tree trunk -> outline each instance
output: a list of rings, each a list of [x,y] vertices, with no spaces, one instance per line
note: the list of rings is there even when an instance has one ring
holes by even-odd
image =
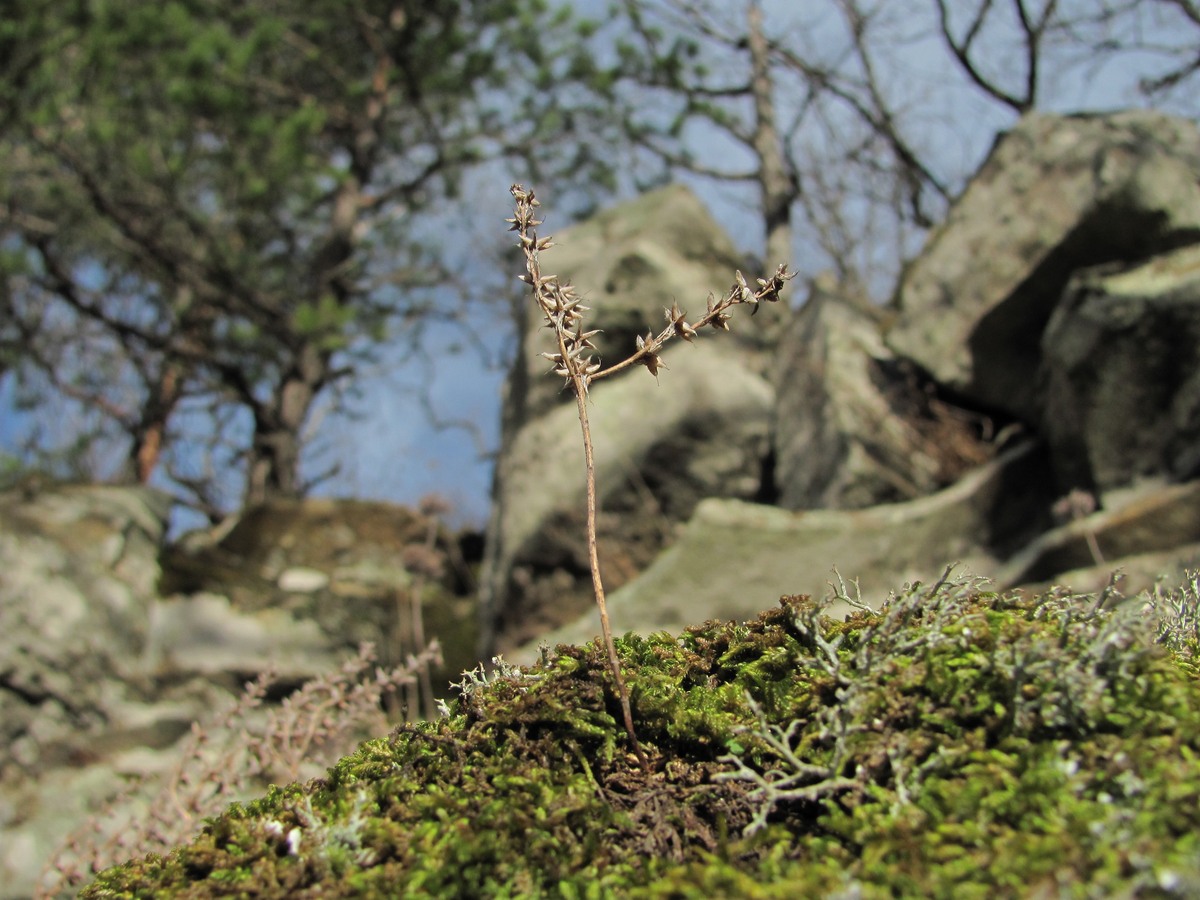
[[[255,431],[249,464],[246,497],[247,505],[257,504],[276,497],[295,498],[302,496],[304,489],[299,473],[303,429],[315,397],[327,381],[330,365],[330,354],[318,349],[315,343],[309,341],[300,348],[292,368],[284,376],[269,404],[258,406],[255,411]]]
[[[317,395],[330,381],[332,372],[332,353],[319,347],[325,336],[319,328],[313,335],[299,337],[291,368],[284,373],[268,405],[255,406],[255,429],[245,502],[249,504],[260,503],[273,497],[298,498],[306,492],[299,473],[303,429],[310,409]],[[322,245],[314,255],[311,271],[315,299],[330,294],[343,306],[353,301],[353,286],[347,283],[346,267],[355,253],[354,229],[364,202],[360,178],[352,175],[343,180],[333,200],[330,222]],[[359,146],[366,146],[366,138],[360,136]]]
[[[752,89],[755,111],[753,146],[759,161],[758,177],[762,198],[766,236],[766,252],[764,264],[768,274],[781,264],[792,264],[791,208],[798,194],[798,186],[785,161],[773,104],[768,42],[764,33],[762,9],[759,1],[748,4],[748,41],[752,70]]]
[[[145,403],[141,419],[134,431],[134,439],[131,454],[138,483],[144,485],[148,483],[158,465],[166,440],[167,424],[180,398],[181,369],[178,364],[167,360],[157,381],[153,395]]]

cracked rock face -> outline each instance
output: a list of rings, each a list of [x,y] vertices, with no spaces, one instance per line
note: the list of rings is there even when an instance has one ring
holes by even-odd
[[[166,746],[185,732],[193,712],[162,704],[153,716],[139,714],[151,707],[146,654],[159,574],[159,552],[166,525],[168,498],[149,489],[77,485],[0,494],[0,717],[0,896],[27,896],[49,850],[90,813],[87,798],[108,792],[118,776],[112,768],[89,769],[100,757],[136,746]]]
[[[1055,455],[1060,482],[1073,487],[1106,491],[1160,475],[1176,483],[1200,477],[1200,243],[1133,264],[1098,267],[1075,273],[1042,338],[1045,397],[1042,430]]]
[[[896,293],[899,315],[886,340],[892,351],[919,364],[941,384],[976,403],[1033,423],[1042,410],[1036,373],[1043,358],[1042,335],[1074,271],[1100,264],[1140,260],[1200,239],[1200,136],[1195,123],[1154,112],[1132,111],[1108,115],[1028,115],[998,140],[991,154],[907,271]]]
[[[144,678],[143,657],[159,574],[158,553],[165,529],[167,499],[154,491],[93,486],[61,488],[28,501],[19,493],[0,495],[0,604],[0,735],[0,770],[45,763],[47,754],[64,757],[87,753],[86,732],[114,715],[113,684],[134,685]]]

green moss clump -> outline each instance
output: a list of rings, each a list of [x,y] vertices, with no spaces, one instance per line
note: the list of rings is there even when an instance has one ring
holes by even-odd
[[[1200,699],[1194,648],[1152,614],[1170,604],[1130,602],[1107,612],[1085,597],[994,594],[968,578],[946,578],[931,587],[913,586],[882,607],[835,623],[808,597],[784,597],[779,607],[746,624],[705,623],[682,634],[624,638],[619,644],[649,771],[627,750],[602,646],[565,647],[539,667],[467,673],[446,716],[364,744],[318,781],[280,788],[211,820],[197,839],[164,857],[151,856],[102,872],[83,897],[641,897],[954,896],[1193,896],[1200,891]]]

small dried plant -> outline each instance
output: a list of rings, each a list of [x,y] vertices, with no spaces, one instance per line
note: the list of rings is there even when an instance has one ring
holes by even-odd
[[[418,509],[424,521],[425,533],[421,540],[409,543],[400,551],[403,565],[413,578],[406,589],[397,590],[391,650],[395,658],[403,658],[408,647],[418,650],[427,645],[424,622],[423,603],[426,587],[441,580],[447,566],[446,553],[437,546],[442,519],[451,509],[449,502],[434,493],[421,498]],[[396,692],[388,696],[386,705],[393,718],[415,721],[436,715],[437,705],[432,683],[431,667],[426,661],[418,671],[416,679],[406,684],[404,700]]]
[[[267,706],[267,698],[276,678],[269,670],[247,685],[236,703],[206,726],[195,723],[175,766],[162,776],[138,780],[111,800],[98,816],[71,834],[48,863],[35,896],[46,899],[69,893],[105,867],[151,852],[163,853],[193,836],[206,817],[216,815],[230,803],[254,793],[263,783],[283,784],[317,776],[366,737],[385,732],[389,725],[383,711],[383,697],[418,680],[420,673],[441,662],[441,650],[435,641],[409,657],[404,665],[385,670],[375,665],[375,650],[368,644],[337,670],[308,681],[276,707]]]
[[[533,297],[556,341],[555,351],[543,354],[551,361],[553,373],[562,377],[576,399],[583,441],[586,477],[586,537],[595,601],[599,612],[602,634],[629,741],[643,768],[649,765],[636,736],[629,698],[612,635],[600,571],[597,544],[597,498],[593,450],[587,403],[590,385],[636,364],[644,365],[655,378],[664,366],[660,355],[666,343],[677,336],[690,343],[705,326],[728,332],[731,307],[778,301],[786,282],[795,276],[782,264],[771,277],[757,280],[757,287],[751,287],[739,270],[730,290],[720,300],[710,293],[706,313],[691,323],[677,302],[664,311],[667,324],[662,331],[637,337],[635,352],[625,359],[605,368],[593,352],[597,349],[591,340],[599,331],[584,329],[584,313],[589,311],[571,284],[563,284],[556,276],[542,274],[539,254],[553,246],[551,237],[539,237],[535,229],[542,224],[535,213],[540,204],[533,191],[515,184],[509,189],[515,202],[514,216],[506,220],[517,234],[527,270],[519,277],[531,287]]]

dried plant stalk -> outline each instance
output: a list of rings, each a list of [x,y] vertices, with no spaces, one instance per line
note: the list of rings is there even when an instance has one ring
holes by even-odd
[[[751,288],[740,271],[726,295],[718,300],[710,292],[706,313],[694,323],[686,322],[686,314],[676,303],[664,310],[667,325],[657,336],[650,330],[645,337],[638,335],[635,353],[606,369],[592,351],[596,349],[591,340],[599,331],[584,331],[583,315],[589,308],[583,305],[573,286],[561,283],[556,276],[541,274],[540,252],[554,246],[551,237],[539,238],[535,229],[542,224],[534,212],[540,205],[533,192],[518,184],[509,189],[515,201],[514,217],[506,220],[517,234],[526,263],[521,279],[532,288],[533,297],[555,337],[556,352],[542,354],[552,362],[553,373],[563,377],[575,396],[582,433],[586,475],[586,536],[592,581],[612,678],[618,695],[629,741],[644,769],[649,765],[635,733],[629,697],[612,635],[599,565],[597,538],[597,498],[593,449],[587,404],[589,384],[640,363],[657,378],[660,369],[665,368],[660,355],[665,343],[677,336],[690,343],[704,326],[727,331],[730,319],[729,310],[736,305],[778,301],[781,290],[794,275],[782,264],[770,279],[757,279],[757,288]]]

